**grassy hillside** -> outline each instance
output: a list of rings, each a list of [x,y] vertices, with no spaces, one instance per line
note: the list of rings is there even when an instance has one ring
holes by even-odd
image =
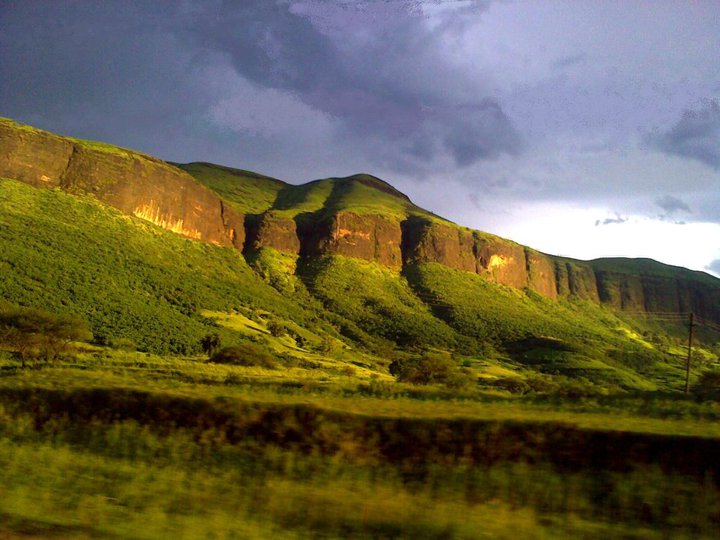
[[[414,205],[407,197],[385,182],[372,176],[361,174],[345,178],[333,178],[317,180],[301,185],[292,185],[258,174],[206,163],[192,163],[177,165],[231,203],[239,211],[249,214],[256,214],[271,210],[282,216],[292,218],[305,213],[350,211],[357,214],[377,214],[401,220],[409,216],[422,216],[432,219],[437,219],[430,213]]]
[[[229,311],[241,309],[263,310],[283,319],[291,319],[303,325],[310,315],[298,305],[285,298],[256,275],[237,251],[185,239],[138,219],[124,215],[98,203],[92,197],[75,197],[58,190],[39,190],[18,182],[6,179],[0,181],[0,288],[4,301],[27,306],[40,306],[52,311],[72,313],[87,319],[96,335],[109,338],[127,338],[143,349],[156,352],[193,353],[199,350],[199,340],[205,333],[216,330],[214,323],[200,314],[202,310]]]
[[[460,334],[473,337],[480,343],[486,343],[520,364],[545,373],[586,379],[601,385],[616,385],[647,390],[655,389],[659,378],[669,388],[679,388],[683,373],[682,357],[668,354],[667,349],[652,344],[641,338],[642,324],[627,318],[621,319],[613,311],[590,302],[580,301],[551,301],[536,294],[491,283],[476,275],[431,263],[406,267],[405,275],[418,296],[428,303],[437,317],[445,321]]]
[[[197,162],[186,164],[178,164],[179,167],[189,173],[197,180],[220,195],[223,199],[229,202],[240,212],[246,214],[255,214],[271,209],[279,192],[289,185],[279,180],[252,172],[208,163]]]

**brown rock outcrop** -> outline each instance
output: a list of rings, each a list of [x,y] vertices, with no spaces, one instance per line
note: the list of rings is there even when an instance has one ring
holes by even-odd
[[[308,224],[302,228],[303,252],[310,255],[315,254],[336,254],[368,260],[373,260],[392,268],[399,268],[402,264],[401,249],[400,245],[402,236],[400,223],[393,219],[378,215],[360,215],[349,212],[339,212],[322,218],[317,222]]]
[[[645,311],[645,303],[643,286],[639,276],[635,275],[614,273],[605,271],[597,271],[596,276],[598,287],[599,298],[602,303],[608,304],[617,309],[633,311]]]
[[[597,282],[594,270],[587,264],[581,262],[555,258],[555,268],[556,288],[559,297],[567,297],[572,296],[593,301],[599,303]]]
[[[555,266],[549,256],[526,247],[525,251],[528,276],[528,287],[539,294],[548,298],[557,299],[557,287],[555,277]]]
[[[476,269],[477,273],[496,283],[516,288],[523,288],[527,286],[528,282],[524,247],[505,240],[476,232],[475,241]]]
[[[405,263],[411,264],[415,263],[436,262],[452,268],[476,273],[477,265],[474,250],[475,240],[471,231],[461,229],[455,226],[421,219],[408,219],[403,224],[403,258]]]
[[[40,187],[59,187],[71,193],[89,193],[104,203],[187,237],[223,245],[230,245],[240,248],[244,241],[243,217],[227,207],[216,194],[199,184],[185,172],[156,158],[106,145],[90,143],[56,136],[42,131],[0,120],[0,176],[16,179]]]
[[[0,120],[0,176],[18,180],[32,185],[36,187],[57,187],[67,167],[74,148],[74,143],[64,138],[26,126],[20,126],[13,123]]]
[[[251,250],[257,251],[264,247],[269,247],[284,252],[295,254],[300,254],[300,241],[297,232],[296,223],[292,218],[280,215],[276,212],[270,211],[254,217],[250,220],[246,220],[247,224],[246,228],[247,232],[246,244],[245,248]]]

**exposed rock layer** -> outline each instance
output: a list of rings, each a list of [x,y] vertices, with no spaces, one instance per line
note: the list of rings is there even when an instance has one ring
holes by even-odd
[[[244,241],[243,217],[225,206],[216,194],[197,183],[189,174],[158,159],[130,151],[76,141],[29,128],[18,128],[11,124],[0,122],[0,176],[17,179],[39,187],[59,187],[73,194],[90,193],[97,199],[122,211],[152,222],[162,227],[187,237],[223,245],[242,246]]]

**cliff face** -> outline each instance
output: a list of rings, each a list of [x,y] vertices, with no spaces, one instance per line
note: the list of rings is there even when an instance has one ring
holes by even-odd
[[[407,264],[434,262],[453,268],[470,272],[476,272],[477,266],[477,259],[475,255],[475,239],[471,231],[467,231],[450,225],[418,219],[409,219],[403,223],[403,260]]]
[[[460,270],[477,273],[497,283],[518,288],[527,287],[548,298],[557,298],[554,264],[548,256],[496,237],[485,236],[480,233],[459,228],[457,226],[419,219],[411,219],[404,222],[403,235],[403,257],[406,264],[434,262]]]
[[[300,241],[297,232],[296,224],[293,219],[279,215],[274,212],[267,212],[258,216],[248,216],[246,219],[246,241],[245,250],[258,251],[264,247],[268,247],[276,249],[280,251],[295,254],[300,254]]]
[[[485,237],[476,232],[475,244],[476,266],[477,273],[497,283],[516,288],[527,287],[528,281],[525,247],[495,237]]]
[[[158,159],[109,146],[76,141],[6,122],[0,122],[0,175],[29,183],[37,187],[58,187],[71,193],[89,193],[104,203],[187,237],[223,245],[242,246],[244,241],[243,217],[222,203],[219,197],[209,190],[201,186],[188,174]]]
[[[400,247],[402,236],[400,225],[396,220],[378,215],[360,215],[350,212],[338,212],[319,217],[315,220],[306,220],[300,228],[302,251],[304,255],[336,254],[368,260],[373,260],[391,268],[399,268],[403,264]]]
[[[598,285],[596,276],[594,270],[587,264],[555,258],[555,273],[556,289],[559,297],[567,297],[573,295],[583,299],[589,300],[599,303]]]
[[[713,321],[720,322],[720,285],[711,283],[703,276],[698,273],[676,268],[667,275],[655,275],[639,269],[637,273],[607,270],[607,264],[602,264],[601,268],[596,268],[599,297],[600,301],[620,310],[638,312],[692,312],[701,317]],[[597,265],[599,261],[592,261],[590,265]]]

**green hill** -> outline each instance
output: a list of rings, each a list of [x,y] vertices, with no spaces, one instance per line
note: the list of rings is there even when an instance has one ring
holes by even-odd
[[[272,350],[302,356],[302,351],[343,340],[345,349],[372,356],[375,367],[385,374],[391,359],[433,350],[455,354],[480,379],[500,373],[573,379],[604,388],[679,389],[683,378],[684,313],[692,311],[709,324],[697,331],[698,360],[713,362],[720,318],[720,281],[707,275],[646,260],[608,259],[586,262],[550,256],[492,235],[458,226],[414,205],[409,198],[381,179],[365,174],[293,185],[253,172],[205,163],[169,164],[134,151],[58,136],[2,119],[0,129],[0,199],[0,290],[5,304],[36,307],[84,317],[101,342],[126,339],[142,350],[155,353],[197,354],[202,336],[218,331],[226,344],[261,337]],[[269,322],[280,322],[290,337],[268,336]]]

